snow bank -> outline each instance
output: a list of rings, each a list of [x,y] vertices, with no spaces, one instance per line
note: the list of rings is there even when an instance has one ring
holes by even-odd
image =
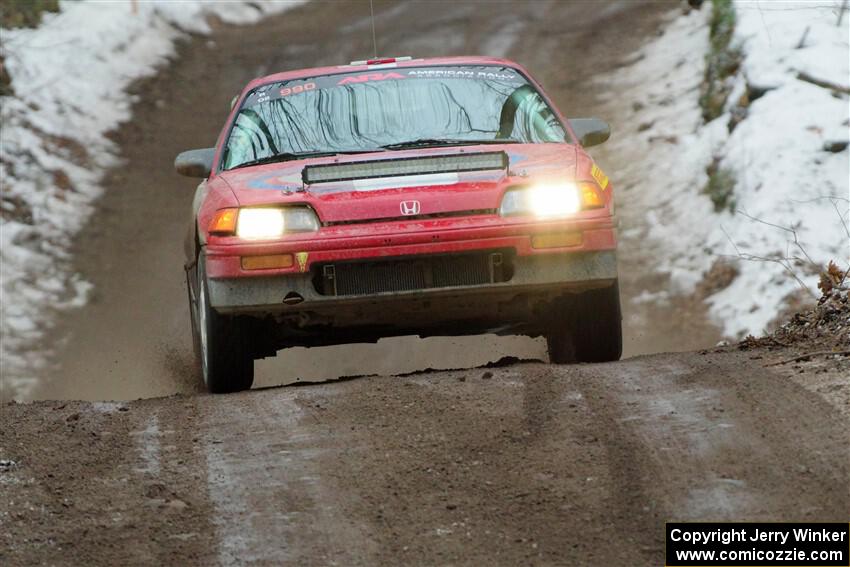
[[[210,34],[207,16],[216,16],[227,23],[248,24],[303,2],[299,0],[272,2],[180,0],[138,2],[135,14],[129,2],[100,2],[90,0],[77,2],[63,1],[59,14],[47,14],[37,29],[2,30],[2,53],[16,96],[1,98],[0,175],[0,266],[0,395],[25,395],[34,385],[36,376],[46,362],[44,342],[56,311],[85,304],[90,285],[70,270],[69,247],[73,237],[86,222],[94,200],[102,193],[99,181],[104,169],[116,164],[115,147],[104,135],[131,117],[132,98],[125,92],[132,81],[153,74],[174,53],[174,42],[190,33]]]
[[[736,36],[745,51],[743,67],[728,103],[733,105],[748,83],[760,89],[772,89],[749,105],[747,117],[732,133],[725,145],[721,166],[735,173],[737,209],[752,217],[783,227],[795,229],[801,248],[794,245],[794,235],[782,229],[755,222],[739,213],[724,225],[740,252],[765,257],[809,257],[823,268],[830,259],[846,264],[850,259],[850,240],[841,222],[847,215],[850,193],[850,149],[834,153],[824,150],[825,143],[850,141],[850,105],[847,94],[837,96],[830,90],[798,79],[800,72],[820,80],[850,89],[850,14],[845,14],[841,27],[836,25],[840,2],[735,2],[738,18]],[[730,336],[762,333],[787,296],[800,287],[779,265],[748,261],[732,285],[711,298],[713,310]],[[803,264],[794,269],[812,293],[817,295],[818,274]],[[727,245],[724,252],[736,253]]]
[[[832,259],[846,264],[850,258],[850,243],[845,229],[850,193],[850,150],[826,151],[825,145],[850,139],[850,108],[848,96],[800,79],[801,75],[846,89],[850,84],[849,13],[840,27],[836,26],[839,2],[741,2],[735,2],[738,19],[733,42],[741,47],[744,57],[724,114],[706,125],[702,122],[698,101],[708,43],[708,1],[702,11],[680,16],[669,25],[663,35],[645,48],[640,59],[625,71],[609,78],[637,102],[624,135],[614,137],[614,150],[647,157],[647,161],[635,160],[617,176],[624,182],[635,181],[638,186],[620,199],[649,212],[641,235],[656,252],[662,270],[669,273],[675,293],[692,293],[714,262],[721,258],[737,263],[740,272],[731,285],[709,296],[710,315],[730,337],[762,333],[801,286],[779,262],[755,260],[753,256],[783,261],[812,293],[816,294],[817,273],[805,256],[822,266]],[[706,171],[712,164],[734,177],[734,211],[717,212],[704,190],[710,178]],[[746,116],[730,133],[730,118],[745,108]]]

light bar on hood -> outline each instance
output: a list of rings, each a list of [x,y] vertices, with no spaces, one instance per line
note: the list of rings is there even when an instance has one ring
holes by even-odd
[[[368,161],[338,164],[325,164],[305,167],[302,173],[303,183],[308,184],[411,175],[416,175],[506,169],[508,165],[508,156],[503,152],[487,152],[483,153],[465,153],[461,154]]]

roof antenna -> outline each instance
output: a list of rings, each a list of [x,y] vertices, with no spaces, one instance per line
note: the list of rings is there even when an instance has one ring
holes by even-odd
[[[377,45],[375,27],[374,11],[373,4],[373,0],[370,0],[370,6],[371,20],[372,32],[374,55],[375,59],[377,59]]]

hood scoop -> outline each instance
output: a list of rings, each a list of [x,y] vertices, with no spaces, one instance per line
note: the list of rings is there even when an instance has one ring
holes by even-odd
[[[428,175],[455,174],[462,172],[469,172],[495,170],[506,170],[509,162],[508,157],[504,152],[485,152],[483,153],[464,153],[445,155],[343,163],[314,165],[305,167],[302,172],[302,178],[305,185],[370,179]]]

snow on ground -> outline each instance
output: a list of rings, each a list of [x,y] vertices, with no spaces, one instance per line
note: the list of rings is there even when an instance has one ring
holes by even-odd
[[[646,47],[636,63],[604,80],[636,103],[625,124],[626,132],[612,138],[612,150],[644,156],[616,175],[622,185],[636,187],[619,199],[648,212],[640,235],[658,256],[661,270],[670,274],[672,293],[692,293],[718,258],[736,263],[740,273],[729,286],[709,295],[710,315],[730,337],[762,333],[795,293],[799,295],[803,286],[778,262],[752,259],[803,258],[786,262],[807,289],[809,298],[817,295],[817,273],[805,257],[822,266],[832,259],[846,266],[850,258],[850,236],[846,231],[850,190],[850,150],[826,151],[825,144],[848,141],[850,134],[850,108],[847,95],[798,79],[800,72],[843,89],[850,87],[849,14],[845,14],[841,27],[836,25],[840,1],[820,0],[816,2],[736,2],[737,20],[734,42],[745,55],[723,115],[704,125],[698,103],[708,44],[709,5],[673,20],[662,36]],[[734,211],[717,212],[704,190],[709,179],[706,169],[716,160],[717,169],[728,171],[734,177]],[[750,84],[750,93],[767,89],[761,97],[751,95],[745,118],[729,133],[730,117]]]
[[[0,307],[0,396],[24,396],[35,385],[35,376],[47,361],[44,342],[56,311],[84,305],[91,285],[70,271],[69,248],[72,238],[88,220],[93,202],[102,192],[99,181],[105,169],[116,164],[115,147],[104,135],[131,117],[132,98],[126,88],[136,79],[153,74],[174,54],[174,43],[188,34],[212,33],[206,17],[216,16],[226,23],[249,24],[271,13],[281,12],[305,0],[268,2],[183,0],[138,2],[134,13],[129,2],[102,2],[88,0],[77,2],[63,1],[59,14],[46,14],[39,28],[2,30],[2,53],[16,96],[0,98],[2,129],[0,140]]]

